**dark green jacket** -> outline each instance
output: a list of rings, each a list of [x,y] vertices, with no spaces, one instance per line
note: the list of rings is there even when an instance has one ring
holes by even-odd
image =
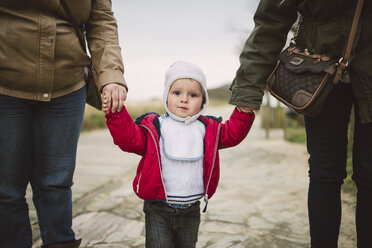
[[[357,0],[261,0],[254,16],[255,27],[248,39],[240,56],[240,66],[230,88],[232,91],[231,104],[259,108],[262,102],[263,92],[266,85],[266,80],[276,64],[278,56],[285,44],[289,30],[297,18],[297,10],[303,17],[303,21],[300,26],[297,39],[297,45],[304,48],[308,48],[314,52],[324,54],[336,58],[340,58],[348,36],[355,6]],[[362,122],[372,122],[372,0],[365,1],[351,57],[351,62],[349,67],[352,87],[360,108]]]

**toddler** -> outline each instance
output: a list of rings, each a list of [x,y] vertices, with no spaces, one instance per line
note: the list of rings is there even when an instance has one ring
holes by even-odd
[[[161,116],[155,113],[148,113],[138,118],[134,123],[125,108],[119,113],[106,113],[107,124],[114,141],[123,151],[135,153],[142,156],[137,169],[137,173],[133,183],[133,188],[138,197],[145,200],[144,205],[146,232],[146,247],[195,247],[197,240],[200,221],[200,199],[204,198],[205,203],[204,212],[206,209],[208,201],[215,193],[219,179],[219,149],[235,146],[243,140],[248,133],[255,116],[253,112],[241,112],[239,108],[234,110],[229,120],[222,124],[222,118],[201,115],[208,105],[208,98],[205,75],[199,67],[190,63],[180,61],[173,64],[166,73],[163,98],[166,113]],[[108,106],[104,98],[104,110],[108,112]]]

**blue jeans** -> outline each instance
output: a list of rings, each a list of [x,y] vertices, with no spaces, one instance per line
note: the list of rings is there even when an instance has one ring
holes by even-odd
[[[33,200],[37,213],[41,235],[44,244],[71,241],[76,238],[71,228],[72,222],[72,202],[71,187],[73,183],[73,175],[75,167],[77,144],[81,128],[85,105],[86,95],[85,86],[83,88],[67,95],[53,99],[49,102],[27,100],[0,95],[0,221],[0,248],[26,248],[32,246],[32,236],[28,212],[28,206],[25,199],[27,184],[31,183],[33,194]]]
[[[348,125],[352,105],[354,104],[355,110],[355,122],[353,152],[353,179],[357,186],[358,191],[357,195],[356,224],[358,243],[358,248],[371,247],[371,238],[372,232],[370,228],[372,221],[372,123],[361,124],[358,111],[358,105],[354,98],[350,84],[339,83],[333,90],[324,108],[319,116],[313,117],[305,117],[305,123],[307,135],[307,145],[310,156],[309,161],[309,172],[310,180],[308,196],[308,206],[310,226],[311,248],[336,248],[338,239],[341,217],[341,197],[340,192],[343,181],[347,174],[346,169],[348,137]]]
[[[145,201],[144,204],[145,219],[146,225],[146,248],[191,248],[196,247],[200,222],[200,203],[199,201],[193,204],[189,207],[185,209],[174,208],[163,202],[149,201]]]

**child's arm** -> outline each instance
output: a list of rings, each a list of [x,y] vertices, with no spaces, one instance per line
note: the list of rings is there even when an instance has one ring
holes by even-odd
[[[221,124],[221,129],[219,143],[219,149],[230,147],[234,146],[240,143],[247,135],[253,123],[255,116],[254,112],[250,112],[246,113],[235,108],[229,119],[223,124]]]
[[[257,110],[259,109],[255,108],[244,106],[237,106],[237,108],[239,112],[243,112],[248,113],[253,112],[253,110]]]
[[[135,153],[139,155],[143,155],[146,150],[146,134],[144,129],[139,127],[135,124],[124,106],[120,112],[112,113],[110,110],[106,115],[106,123],[113,138],[114,144],[118,145],[122,150],[128,152]]]

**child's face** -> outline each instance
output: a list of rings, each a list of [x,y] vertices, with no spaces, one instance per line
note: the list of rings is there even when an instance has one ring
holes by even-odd
[[[202,88],[199,82],[191,79],[178,79],[172,84],[167,97],[167,104],[168,108],[171,112],[179,117],[183,118],[197,114],[201,110],[203,99],[202,92]]]

